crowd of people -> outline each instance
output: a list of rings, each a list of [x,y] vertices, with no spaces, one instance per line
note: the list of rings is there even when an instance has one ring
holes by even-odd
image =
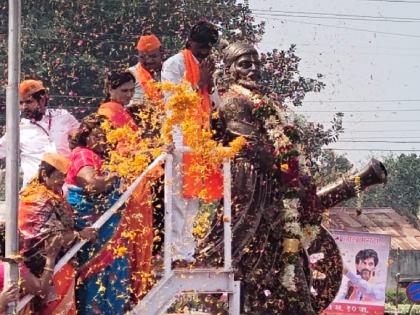
[[[49,93],[43,81],[31,79],[23,81],[19,86],[20,106],[20,163],[23,174],[23,184],[21,189],[18,219],[21,259],[19,263],[22,281],[18,289],[15,285],[4,289],[0,296],[0,307],[3,312],[8,303],[26,294],[34,294],[35,298],[22,312],[47,314],[124,314],[145,294],[151,283],[150,276],[154,235],[153,226],[153,206],[150,202],[152,185],[139,185],[125,205],[99,229],[92,228],[93,223],[122,195],[120,182],[124,180],[115,174],[104,172],[103,164],[109,157],[110,145],[107,141],[103,123],[107,120],[113,128],[128,126],[135,131],[148,125],[141,118],[142,104],[158,99],[163,99],[164,95],[154,83],[163,80],[177,84],[185,80],[190,83],[193,90],[199,93],[208,115],[216,105],[210,95],[217,99],[218,95],[213,83],[214,61],[211,55],[212,48],[218,40],[218,32],[215,26],[206,22],[199,22],[192,29],[184,50],[163,62],[163,48],[159,39],[153,34],[140,36],[137,46],[139,63],[126,70],[111,71],[105,80],[106,98],[97,111],[79,121],[65,109],[48,108]],[[175,186],[174,200],[174,267],[183,266],[194,261],[195,241],[192,235],[192,226],[198,207],[197,196],[185,196],[181,193],[183,186]],[[78,240],[88,241],[73,260],[54,275],[54,264]],[[0,158],[4,158],[6,153],[6,141],[4,136],[0,141]],[[182,132],[175,130],[174,145],[182,145]],[[178,169],[182,163],[182,155],[175,155],[174,169]],[[162,175],[162,168],[155,173],[154,180],[158,180]],[[4,263],[0,270],[4,275]]]
[[[316,306],[311,301],[311,281],[305,265],[305,247],[315,239],[319,230],[322,207],[305,158],[302,131],[295,123],[293,114],[259,84],[261,65],[258,52],[252,44],[241,42],[232,43],[224,49],[223,59],[225,79],[224,94],[215,82],[215,59],[211,51],[219,40],[218,29],[210,23],[202,21],[192,27],[184,49],[164,61],[164,51],[159,39],[154,34],[142,35],[137,43],[138,63],[126,70],[109,72],[105,81],[106,98],[95,112],[78,121],[66,110],[48,108],[49,95],[43,81],[25,80],[20,85],[20,160],[24,179],[20,197],[19,214],[21,286],[5,288],[0,295],[0,309],[4,310],[8,303],[29,292],[37,297],[21,312],[47,314],[124,314],[141,300],[154,283],[159,250],[155,248],[162,222],[162,204],[154,200],[161,192],[163,169],[159,164],[139,184],[125,204],[98,229],[92,227],[99,217],[118,200],[127,184],[127,178],[105,170],[112,152],[125,152],[128,148],[124,142],[111,143],[107,136],[106,124],[113,129],[123,128],[128,133],[140,132],[144,138],[159,135],[159,124],[149,121],[145,112],[155,112],[154,104],[169,104],[171,96],[158,83],[187,84],[189,93],[198,97],[195,123],[227,146],[240,137],[247,143],[232,161],[232,218],[214,217],[214,225],[199,243],[193,233],[194,222],[199,210],[202,188],[207,190],[205,201],[219,201],[223,196],[223,178],[217,168],[198,179],[195,153],[182,151],[188,135],[180,125],[174,125],[171,131],[171,144],[162,148],[173,155],[173,180],[172,250],[173,268],[179,268],[204,264],[219,265],[223,256],[223,220],[231,220],[233,229],[232,256],[235,278],[241,281],[242,305],[244,314],[315,314]],[[72,245],[81,240],[88,241],[70,262],[54,274],[54,265]],[[172,110],[156,113],[168,120],[176,114]],[[0,140],[0,159],[5,157],[5,137]],[[0,267],[0,276],[5,272],[3,263]]]

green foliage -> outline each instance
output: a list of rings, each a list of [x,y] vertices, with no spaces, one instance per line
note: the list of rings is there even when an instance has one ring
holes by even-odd
[[[413,306],[409,304],[402,304],[398,306],[398,313],[395,305],[386,303],[385,306],[385,315],[396,315],[394,314],[403,315],[419,315],[420,313],[420,305],[415,305]],[[411,312],[410,310],[411,307]]]
[[[318,159],[316,174],[316,180],[319,186],[322,186],[334,182],[339,179],[345,174],[349,172],[353,166],[349,160],[343,155],[336,154],[333,150],[323,150],[320,155]]]
[[[387,290],[386,292],[385,299],[385,303],[396,304],[396,303],[401,304],[409,304],[411,303],[408,298],[406,294],[405,289],[400,289],[398,293],[398,295],[397,294],[396,290],[392,289],[394,290]],[[397,295],[398,296],[398,300],[397,297]]]
[[[287,51],[279,51],[275,49],[271,52],[261,54],[261,61],[263,65],[262,78],[262,85],[267,87],[268,91],[277,93],[280,97],[280,101],[283,102],[287,100],[291,101],[294,106],[302,105],[302,101],[307,92],[318,92],[325,87],[325,84],[316,79],[300,77],[299,66],[300,58],[295,54],[296,46],[292,45]],[[318,75],[318,79],[323,76]]]
[[[237,40],[245,40],[255,43],[260,41],[264,32],[264,23],[256,23],[246,0],[242,5],[235,0],[84,0],[31,0],[22,2],[22,56],[21,61],[22,79],[31,78],[43,80],[48,88],[51,97],[49,105],[53,107],[63,107],[69,109],[76,117],[80,118],[95,110],[104,98],[103,83],[106,71],[110,69],[125,68],[137,62],[136,42],[140,34],[151,31],[161,38],[167,57],[182,49],[191,27],[199,20],[208,20],[219,26],[223,38],[230,42]],[[263,84],[270,91],[275,93],[280,102],[286,104],[300,105],[307,92],[319,92],[325,85],[317,79],[305,78],[300,75],[299,68],[300,59],[295,53],[295,45],[286,51],[275,50],[261,55]],[[326,131],[321,124],[309,124],[303,120],[305,147],[309,157],[315,159],[320,155],[322,146],[337,140],[338,135],[342,130],[340,113],[334,118],[332,127]],[[0,85],[5,87],[7,76],[7,40],[0,41],[0,70],[4,75],[0,76]],[[0,37],[4,38],[7,31],[7,2],[0,5]],[[5,109],[5,91],[0,89],[0,109]],[[0,125],[4,120],[4,111],[0,111]]]
[[[384,164],[388,172],[388,183],[384,186],[382,185],[374,187],[364,194],[363,201],[363,206],[368,207],[392,207],[402,213],[412,217],[416,216],[419,210],[420,190],[420,157],[415,154],[408,155],[402,154],[396,157],[394,156],[389,156],[384,160]]]
[[[95,108],[104,97],[103,90],[104,75],[108,69],[125,68],[137,62],[137,53],[135,47],[138,38],[142,33],[151,31],[161,38],[168,57],[183,47],[191,26],[199,20],[209,20],[220,27],[224,37],[230,41],[245,37],[254,42],[259,41],[263,33],[263,24],[255,24],[247,4],[236,4],[236,0],[141,0],[124,0],[120,1],[110,0],[78,0],[74,1],[60,0],[22,1],[22,78],[38,78],[44,81],[49,88],[52,99],[49,105],[68,107],[78,116],[85,116],[86,112]],[[7,34],[7,5],[2,3],[0,14],[0,33]],[[7,41],[0,41],[0,65],[6,70],[7,58]],[[2,87],[6,84],[7,75],[3,75],[0,80]],[[4,91],[1,90],[2,102],[4,107]]]
[[[260,41],[264,32],[264,23],[256,23],[246,0],[242,4],[235,0],[106,0],[82,0],[71,1],[61,0],[22,1],[22,56],[21,60],[22,78],[35,78],[43,80],[47,86],[51,97],[50,106],[61,106],[68,109],[79,118],[94,110],[104,98],[103,85],[105,74],[109,69],[125,68],[137,62],[136,42],[140,34],[152,31],[162,40],[167,58],[183,48],[192,25],[203,19],[212,22],[218,26],[223,38],[229,42],[244,40],[255,43]],[[317,79],[305,78],[299,75],[299,58],[295,54],[295,45],[286,51],[275,50],[262,55],[263,75],[263,85],[276,94],[280,102],[300,105],[307,92],[317,92],[325,85]],[[321,146],[335,140],[341,127],[341,117],[334,124],[332,129],[324,132],[322,125],[308,126],[312,146],[316,147],[317,155]],[[0,33],[7,34],[7,3],[0,6]],[[0,43],[0,64],[5,70],[7,63],[7,40]],[[4,107],[4,91],[0,91],[0,107]],[[0,78],[0,85],[6,86],[6,74]]]

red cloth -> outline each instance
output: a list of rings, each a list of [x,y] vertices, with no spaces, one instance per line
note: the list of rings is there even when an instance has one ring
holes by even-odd
[[[54,301],[49,302],[44,305],[39,313],[41,315],[59,314],[62,315],[76,315],[75,287],[76,272],[70,263],[68,263],[62,267],[60,271],[53,276],[53,284],[56,297]]]
[[[43,315],[57,314],[64,315],[76,315],[76,306],[74,293],[75,281],[75,269],[69,264],[65,264],[58,273],[53,276],[53,284],[57,295],[57,299],[44,305],[38,314]],[[4,263],[0,261],[0,282],[1,292],[4,288]],[[22,263],[19,266],[20,277],[24,277],[29,271]],[[18,314],[34,314],[30,310],[29,306]]]
[[[137,131],[138,128],[130,114],[124,107],[123,105],[114,101],[110,101],[105,103],[101,104],[98,110],[98,114],[102,115],[108,118],[111,123],[113,128],[120,128],[128,124],[133,131]]]
[[[103,162],[100,156],[93,151],[87,148],[83,147],[76,147],[72,152],[70,158],[70,167],[67,174],[65,181],[68,184],[76,185],[76,179],[77,175],[82,168],[86,166],[92,166],[96,171],[101,172]]]
[[[4,287],[4,263],[0,261],[0,282],[1,292],[3,291]]]
[[[153,197],[151,191],[151,184],[164,173],[159,164],[141,181],[126,204],[121,221],[117,230],[114,234],[113,239],[109,243],[115,248],[119,247],[118,243],[123,232],[131,236],[127,238],[127,246],[131,276],[130,281],[132,293],[132,300],[134,304],[137,304],[140,298],[145,295],[151,287],[150,279],[151,275],[151,264],[153,241],[154,234],[153,227],[153,212],[152,205]],[[126,112],[125,108],[117,103],[111,107],[108,102],[100,106],[98,113],[106,116],[114,128],[118,128],[123,127],[128,124],[134,132],[137,131],[137,126],[133,127],[134,122],[129,115],[130,119],[125,119],[126,115],[122,115],[122,111]],[[104,268],[108,262],[112,260],[114,256],[114,252],[107,247],[101,251],[80,270],[80,278],[84,279]],[[123,139],[117,145],[116,150],[120,151],[125,149]]]
[[[33,245],[43,240],[48,235],[57,233],[58,231],[72,229],[73,225],[72,217],[74,212],[65,201],[62,195],[56,193],[48,188],[37,180],[33,180],[22,190],[19,197],[18,225],[23,241],[20,247],[22,254],[33,247]]]

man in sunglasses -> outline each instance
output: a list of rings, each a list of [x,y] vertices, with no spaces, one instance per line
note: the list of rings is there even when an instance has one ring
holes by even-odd
[[[36,176],[42,157],[46,152],[57,153],[68,157],[70,153],[68,138],[69,133],[78,128],[79,124],[75,117],[66,110],[62,109],[52,109],[47,107],[49,96],[42,82],[37,80],[25,80],[19,85],[20,107],[20,112],[21,118],[19,126],[20,130],[20,163],[23,174],[23,186],[24,188],[32,177]],[[6,155],[6,139],[4,135],[0,140],[0,159],[4,159]]]

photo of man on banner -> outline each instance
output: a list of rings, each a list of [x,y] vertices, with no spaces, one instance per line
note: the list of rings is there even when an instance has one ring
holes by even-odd
[[[349,315],[356,314],[383,315],[384,311],[386,286],[387,280],[388,262],[390,247],[390,235],[359,232],[337,231],[331,231],[332,234],[340,250],[343,263],[343,275],[339,292],[334,300],[324,312],[323,314],[334,315]]]
[[[374,301],[381,302],[384,298],[385,288],[380,283],[376,283],[375,270],[379,262],[378,253],[372,249],[363,249],[358,252],[355,258],[355,265],[356,273],[353,272],[345,265],[343,269],[343,273],[349,280],[347,284],[348,288],[343,293],[345,294],[340,298],[343,299],[353,301]]]

